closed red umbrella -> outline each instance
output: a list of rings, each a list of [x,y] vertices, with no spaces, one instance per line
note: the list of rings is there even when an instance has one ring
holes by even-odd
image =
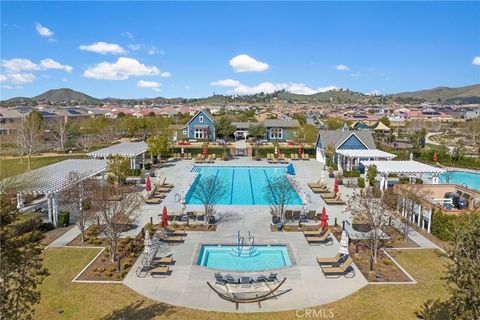
[[[208,153],[208,149],[209,148],[205,147],[203,149],[203,156],[206,157],[207,157]]]
[[[168,226],[168,213],[166,207],[164,206],[162,214],[162,227],[164,227],[164,228]]]
[[[148,175],[146,182],[146,191],[149,192],[151,191],[151,183],[150,178]]]
[[[435,152],[434,150],[433,161],[437,162],[438,160],[438,156],[436,150]]]
[[[321,215],[321,222],[320,226],[323,228],[327,228],[328,226],[328,218],[327,216],[325,207],[323,207]]]
[[[277,153],[277,157],[281,156],[280,155],[280,150],[281,149],[277,148],[276,153]]]
[[[301,155],[302,153],[302,146],[299,146],[297,152],[298,155]]]
[[[333,191],[335,194],[339,192],[339,181],[336,177],[335,179]]]

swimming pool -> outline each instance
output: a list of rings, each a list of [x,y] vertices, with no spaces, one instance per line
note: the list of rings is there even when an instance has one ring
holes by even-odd
[[[197,265],[215,269],[237,271],[260,271],[287,267],[293,265],[286,245],[257,245],[251,248],[247,247],[239,251],[237,245],[202,245],[202,247],[197,261]]]
[[[269,187],[271,179],[275,177],[284,177],[287,167],[235,167],[195,166],[191,171],[199,173],[197,177],[187,193],[185,200],[187,204],[202,204],[200,200],[196,199],[193,195],[200,179],[209,176],[214,176],[218,179],[220,179],[225,183],[227,190],[224,196],[215,204],[224,205],[267,205],[269,204],[264,195],[264,188]],[[288,204],[293,205],[301,205],[302,201],[292,186],[290,192],[292,192],[291,199]]]
[[[440,182],[445,183],[450,183],[462,185],[467,187],[473,189],[480,191],[480,173],[469,172],[463,171],[453,171],[440,174],[439,179],[440,177]]]

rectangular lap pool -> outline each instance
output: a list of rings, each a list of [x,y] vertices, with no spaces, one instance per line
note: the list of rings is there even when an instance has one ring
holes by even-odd
[[[264,245],[257,245],[251,248],[245,247],[239,251],[238,247],[234,245],[202,245],[201,251],[197,261],[197,265],[220,270],[243,271],[260,271],[287,267],[292,265],[287,246],[285,245],[274,245],[270,246]]]
[[[264,188],[270,187],[270,180],[275,177],[283,177],[286,171],[286,167],[232,167],[196,166],[191,170],[199,174],[187,193],[185,199],[187,204],[201,204],[201,202],[193,196],[194,192],[199,180],[208,176],[213,176],[217,179],[221,179],[226,186],[227,190],[223,197],[215,204],[224,205],[269,205],[264,196]],[[292,186],[291,190],[292,196],[289,205],[301,205],[302,201]]]

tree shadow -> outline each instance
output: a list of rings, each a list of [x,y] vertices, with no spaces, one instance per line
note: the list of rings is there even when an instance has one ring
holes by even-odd
[[[238,222],[242,220],[242,216],[237,213],[230,211],[228,212],[223,212],[218,214],[218,217],[217,224],[228,223],[233,223]]]
[[[434,320],[446,320],[451,319],[448,311],[449,307],[447,302],[443,300],[443,302],[438,299],[434,300],[430,299],[422,305],[420,310],[416,312],[417,319]]]
[[[115,310],[110,314],[102,318],[104,320],[122,320],[133,319],[137,320],[148,319],[153,319],[158,316],[163,316],[167,317],[174,313],[173,307],[163,303],[157,303],[146,305],[144,300],[140,300],[120,309]]]

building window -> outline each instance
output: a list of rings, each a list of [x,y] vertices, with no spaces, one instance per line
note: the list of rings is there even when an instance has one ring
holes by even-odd
[[[199,116],[199,122],[202,123],[204,122],[204,117],[203,116]]]
[[[298,131],[294,131],[294,137],[298,137]]]
[[[270,131],[270,138],[273,139],[282,139],[283,137],[283,129],[281,128],[271,128]]]
[[[187,135],[187,130],[183,130],[183,135]]]
[[[204,139],[205,137],[205,130],[201,129],[195,129],[195,139]]]

